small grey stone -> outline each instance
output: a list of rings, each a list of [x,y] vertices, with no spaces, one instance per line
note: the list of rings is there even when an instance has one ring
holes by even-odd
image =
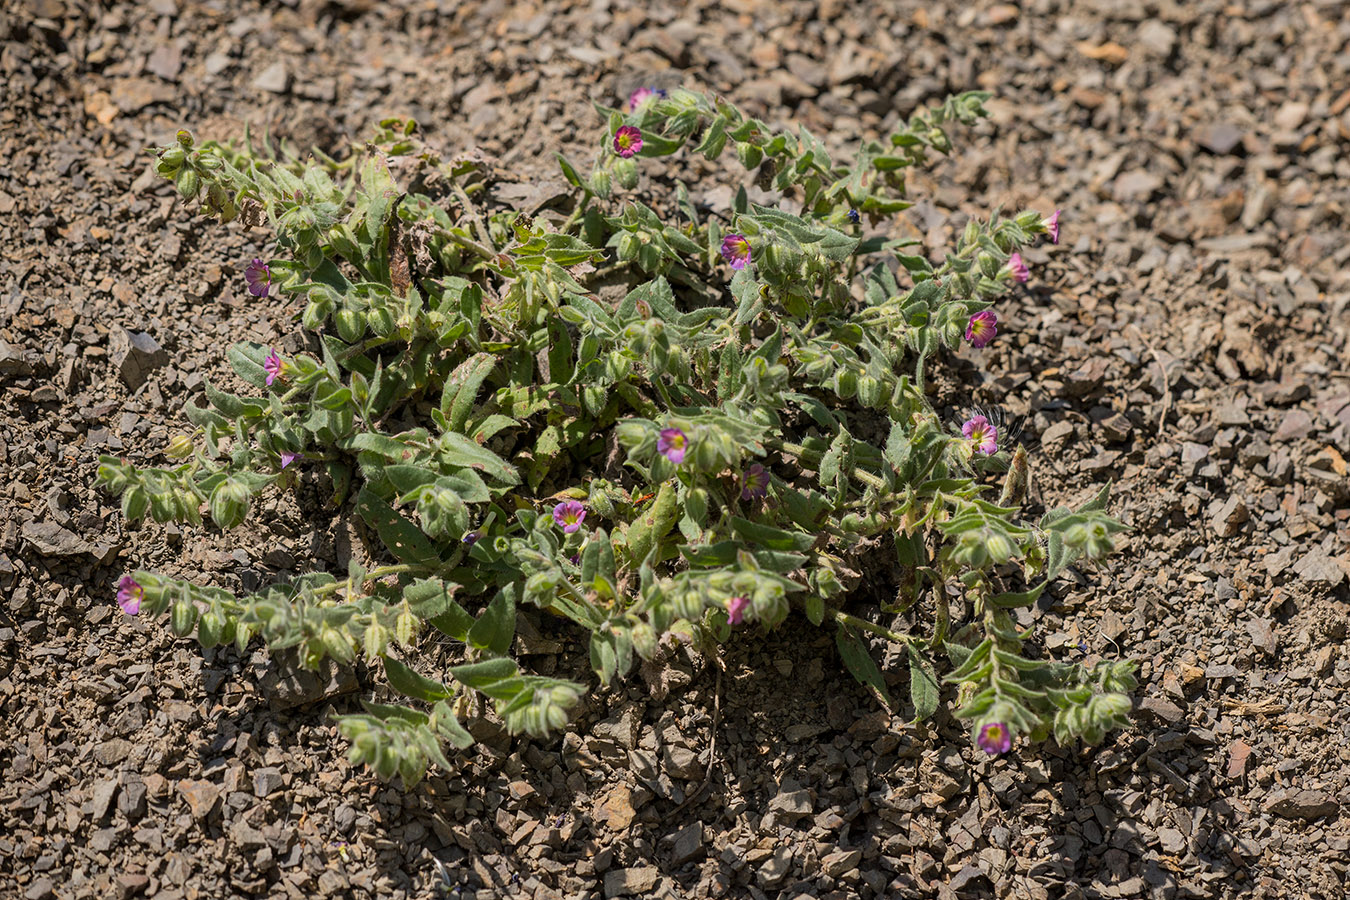
[[[1254,619],[1246,623],[1246,628],[1252,639],[1254,645],[1268,655],[1274,655],[1278,648],[1278,638],[1273,631],[1270,621],[1265,619]]]
[[[277,60],[262,71],[253,81],[253,87],[272,93],[281,94],[286,92],[290,85],[290,75],[283,61]]]
[[[22,349],[15,347],[0,337],[0,375],[9,375],[22,376],[32,374],[33,370]]]
[[[152,371],[167,364],[169,360],[168,355],[152,336],[144,332],[133,332],[123,329],[113,333],[110,357],[125,385],[134,392],[143,385]]]
[[[676,866],[682,865],[703,855],[704,851],[703,826],[701,822],[694,822],[679,831],[674,838],[671,860],[672,864]]]
[[[863,850],[856,848],[851,850],[836,850],[826,855],[821,861],[823,872],[833,878],[838,878],[855,870],[862,858]]]
[[[790,848],[783,846],[777,848],[772,855],[760,868],[755,877],[761,888],[768,890],[776,887],[785,880],[790,871],[792,859]]]
[[[612,870],[604,875],[604,893],[606,898],[634,895],[641,896],[647,895],[655,885],[660,874],[657,868],[649,866]]]
[[[38,522],[30,521],[22,526],[22,535],[39,555],[59,558],[72,557],[91,552],[91,546],[81,537],[53,522],[47,521]]]
[[[1300,559],[1294,566],[1294,570],[1303,580],[1326,584],[1331,587],[1337,586],[1345,576],[1345,572],[1334,558],[1330,557],[1324,550],[1317,548]]]
[[[108,812],[111,807],[118,788],[118,780],[114,777],[97,782],[94,786],[91,796],[90,814],[95,821],[101,820]]]
[[[1198,145],[1218,155],[1227,155],[1237,147],[1241,142],[1245,132],[1242,128],[1234,123],[1225,121],[1202,125],[1192,130],[1192,137]]]
[[[50,900],[54,895],[54,884],[51,878],[42,877],[33,881],[23,895],[26,900]]]
[[[255,772],[253,777],[254,783],[254,795],[260,798],[265,798],[281,788],[284,782],[280,769],[276,767],[265,767]]]
[[[1263,807],[1266,812],[1288,818],[1296,818],[1308,820],[1334,815],[1339,811],[1339,805],[1335,797],[1325,792],[1312,790],[1294,790],[1290,789],[1277,793],[1266,800]]]
[[[769,806],[769,810],[784,819],[792,819],[812,814],[813,808],[812,799],[809,790],[802,789],[789,792],[781,792],[771,799]]]
[[[1312,430],[1313,422],[1308,412],[1300,408],[1294,408],[1286,412],[1273,437],[1274,441],[1290,441],[1307,436]]]
[[[1184,712],[1181,708],[1171,701],[1161,697],[1147,697],[1140,704],[1140,710],[1149,712],[1169,723],[1174,723],[1183,718]]]

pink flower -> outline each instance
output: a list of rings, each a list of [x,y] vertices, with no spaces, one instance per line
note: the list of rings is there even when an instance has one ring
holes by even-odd
[[[1020,283],[1026,283],[1029,279],[1030,273],[1019,252],[1013,252],[1008,261],[1008,268],[1015,280]]]
[[[769,474],[763,465],[753,462],[744,472],[742,476],[742,483],[741,500],[764,497],[767,493],[767,489],[770,481]]]
[[[284,369],[284,364],[275,350],[271,348],[268,355],[264,360],[264,368],[267,374],[265,382],[267,386],[271,386],[276,378],[281,376]]]
[[[649,104],[655,100],[666,96],[667,92],[663,89],[653,88],[644,86],[637,89],[631,93],[628,103],[630,110],[635,111]]]
[[[721,254],[729,263],[733,269],[738,270],[743,269],[751,260],[751,248],[746,237],[740,234],[732,233],[725,236],[721,245]]]
[[[969,439],[977,450],[986,455],[991,455],[997,451],[997,427],[993,424],[983,415],[975,415],[964,423],[962,429],[964,436]]]
[[[1001,723],[994,722],[985,724],[978,735],[977,743],[980,748],[990,755],[999,755],[1006,752],[1011,748],[1012,736],[1007,726]]]
[[[117,597],[117,602],[124,612],[129,615],[137,615],[144,597],[144,589],[132,576],[128,575],[123,577],[119,583]]]
[[[284,469],[297,459],[302,457],[303,454],[296,452],[284,451],[280,454],[281,462],[281,468]]]
[[[245,268],[244,277],[248,291],[256,297],[266,297],[270,289],[270,268],[261,258],[254,258],[250,264]]]
[[[672,463],[679,464],[684,460],[688,447],[688,439],[684,432],[677,428],[667,428],[660,432],[657,447],[658,451],[666,457]]]
[[[1043,220],[1042,224],[1051,237],[1053,243],[1058,245],[1060,233],[1059,219],[1061,211],[1057,210],[1048,218]]]
[[[643,144],[641,132],[638,128],[631,126],[622,126],[616,131],[613,141],[614,150],[621,158],[629,158],[641,151]]]
[[[749,599],[743,596],[738,596],[730,599],[727,604],[728,622],[732,625],[739,625],[743,623],[745,611],[749,608],[750,604]]]
[[[997,315],[991,310],[984,310],[969,317],[968,326],[965,332],[966,339],[977,349],[983,348],[991,342],[997,333]]]
[[[564,532],[570,534],[578,531],[581,527],[586,515],[585,507],[581,502],[574,500],[559,502],[553,509],[553,518],[556,524],[562,528]]]

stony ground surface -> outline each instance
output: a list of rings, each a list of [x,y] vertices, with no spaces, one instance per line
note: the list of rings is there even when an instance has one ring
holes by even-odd
[[[0,608],[0,897],[385,897],[1345,897],[1350,844],[1350,658],[1342,650],[1350,617],[1350,481],[1342,453],[1350,438],[1350,15],[1342,0],[1124,0],[991,2],[476,2],[472,0],[85,3],[78,0],[8,0],[0,10]],[[1130,654],[1143,663],[1135,726],[1098,748],[1024,748],[990,761],[949,720],[921,729],[879,711],[843,673],[828,638],[799,623],[725,647],[726,674],[685,659],[598,696],[560,740],[514,742],[483,721],[466,767],[405,794],[347,766],[329,715],[371,688],[361,672],[308,682],[263,653],[208,652],[112,605],[114,581],[132,567],[156,568],[234,587],[333,561],[343,530],[280,499],[262,513],[267,529],[225,534],[129,526],[92,481],[99,453],[153,461],[231,339],[284,340],[292,311],[251,300],[241,270],[266,235],[204,223],[150,176],[144,151],[183,126],[223,139],[250,123],[303,146],[340,147],[385,114],[414,114],[447,150],[477,146],[497,158],[508,201],[555,180],[546,152],[561,146],[588,160],[596,121],[585,100],[614,101],[642,83],[709,87],[778,122],[800,121],[841,148],[952,90],[996,89],[993,123],[960,136],[961,155],[914,182],[922,201],[896,227],[940,252],[967,217],[998,205],[1064,209],[1065,241],[1030,253],[1031,288],[1001,309],[1000,340],[953,367],[966,392],[1023,420],[1041,502],[1075,502],[1114,479],[1116,512],[1135,528],[1109,566],[1079,572],[1026,616],[1053,655]],[[576,635],[544,633],[528,647],[541,667],[578,664]],[[704,198],[726,196],[725,174],[689,167]]]

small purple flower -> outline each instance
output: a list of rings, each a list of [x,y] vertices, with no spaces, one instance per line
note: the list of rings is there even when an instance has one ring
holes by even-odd
[[[688,449],[688,439],[685,433],[677,428],[667,428],[661,430],[657,445],[658,452],[665,456],[671,463],[680,464],[684,459]]]
[[[264,368],[267,374],[265,382],[267,386],[271,386],[276,378],[280,377],[284,369],[284,364],[273,347],[264,361]]]
[[[564,532],[569,534],[574,533],[580,529],[586,515],[585,507],[581,502],[574,500],[569,500],[558,503],[553,510],[553,517],[556,524],[562,528]]]
[[[857,209],[850,209],[847,215],[850,222],[857,225],[860,221],[860,215]]]
[[[962,429],[964,436],[970,440],[976,449],[986,455],[991,455],[997,451],[997,427],[982,415],[975,415],[964,423]]]
[[[632,92],[628,101],[630,110],[636,111],[644,107],[652,102],[656,99],[663,98],[667,95],[667,91],[663,89],[648,87],[639,87],[639,88]]]
[[[297,452],[284,451],[280,454],[281,464],[281,468],[284,469],[297,459],[301,458],[304,454]]]
[[[734,625],[739,625],[743,623],[745,611],[749,608],[750,604],[749,599],[743,596],[738,596],[730,599],[727,604],[727,615],[729,624]]]
[[[244,275],[248,291],[253,295],[261,298],[268,295],[271,283],[269,266],[260,258],[254,258],[245,270]]]
[[[985,724],[982,728],[977,739],[978,747],[991,755],[999,755],[1006,752],[1011,748],[1012,736],[1007,726],[1002,723],[993,722]]]
[[[729,263],[733,269],[738,270],[743,269],[751,260],[751,248],[746,236],[735,233],[725,235],[721,245],[721,254]]]
[[[991,342],[997,333],[997,315],[991,310],[985,310],[970,316],[965,334],[966,339],[977,349],[983,348]]]
[[[753,463],[742,473],[742,481],[741,500],[747,500],[764,497],[767,493],[770,477],[764,466],[759,463]]]
[[[1061,210],[1057,210],[1048,218],[1043,220],[1042,224],[1051,237],[1053,243],[1058,245],[1060,233],[1059,219],[1061,214]]]
[[[132,576],[128,575],[123,577],[119,583],[117,597],[117,602],[124,612],[129,615],[137,615],[144,597],[144,589]]]
[[[630,158],[640,152],[643,146],[643,140],[641,132],[638,128],[631,126],[622,126],[616,131],[613,141],[614,150],[622,158]]]
[[[462,537],[462,542],[470,547],[477,543],[477,541],[481,539],[482,535],[480,531],[475,530],[467,533]]]
[[[1020,283],[1024,283],[1028,281],[1030,276],[1030,272],[1019,252],[1013,252],[1008,261],[1008,268],[1015,280]]]

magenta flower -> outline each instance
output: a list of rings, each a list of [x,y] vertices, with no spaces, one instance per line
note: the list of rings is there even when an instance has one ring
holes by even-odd
[[[976,449],[986,455],[991,455],[997,451],[997,427],[982,415],[975,415],[964,423],[962,429],[964,436],[970,440]]]
[[[244,275],[248,291],[256,297],[265,297],[269,293],[271,280],[269,266],[260,258],[254,258],[245,270]]]
[[[302,457],[304,455],[298,452],[283,451],[280,455],[281,463],[281,468],[284,469],[297,459]]]
[[[658,452],[665,456],[671,463],[679,464],[684,460],[688,447],[688,439],[685,433],[677,428],[666,428],[661,431],[659,437],[657,445]]]
[[[991,342],[997,333],[997,315],[991,310],[985,310],[970,316],[965,334],[966,339],[977,349],[983,348]]]
[[[1008,261],[1008,267],[1014,279],[1021,284],[1029,281],[1030,273],[1019,252],[1013,252]]]
[[[553,515],[555,523],[563,528],[564,532],[570,534],[579,530],[586,516],[585,506],[581,502],[574,500],[569,500],[558,503],[554,508]]]
[[[137,615],[144,597],[144,589],[132,576],[128,575],[123,577],[119,583],[117,597],[117,602],[124,612],[129,615]]]
[[[747,500],[766,496],[770,479],[767,470],[760,463],[752,463],[744,472],[742,476],[742,483],[741,500]]]
[[[1059,219],[1061,211],[1057,210],[1048,218],[1043,220],[1042,224],[1051,237],[1053,243],[1058,245],[1060,233]]]
[[[638,128],[631,126],[622,126],[616,131],[613,142],[614,151],[622,158],[630,158],[637,154],[643,148],[643,140],[641,132]]]
[[[750,604],[749,599],[743,596],[738,596],[730,599],[727,604],[728,622],[732,625],[739,625],[743,623],[745,611],[749,608]]]
[[[635,111],[647,105],[656,99],[665,97],[668,93],[664,89],[645,87],[639,87],[639,88],[632,92],[628,101],[630,110]]]
[[[271,386],[276,378],[280,377],[284,369],[284,364],[273,347],[264,361],[264,368],[267,374],[265,382],[267,386]]]
[[[1001,723],[992,722],[984,725],[977,738],[977,743],[980,748],[990,755],[999,755],[1006,752],[1011,748],[1012,736],[1007,726]]]
[[[738,270],[743,269],[751,260],[751,248],[746,237],[740,234],[732,233],[725,236],[721,245],[721,254],[729,263],[733,269]]]

